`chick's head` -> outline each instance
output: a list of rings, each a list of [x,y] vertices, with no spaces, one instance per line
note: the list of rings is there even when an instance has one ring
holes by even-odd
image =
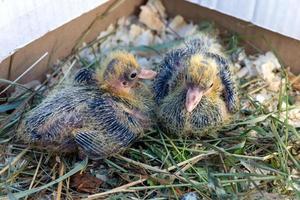
[[[138,84],[140,79],[152,79],[156,76],[156,72],[151,70],[143,69],[139,66],[135,57],[131,54],[127,52],[123,51],[116,51],[109,54],[104,61],[101,67],[97,69],[96,77],[98,81],[101,88],[117,96],[125,98],[131,98],[133,95],[133,90]]]
[[[200,54],[196,54],[191,56],[190,56],[186,63],[187,67],[185,73],[185,81],[187,89],[186,97],[185,106],[188,112],[192,112],[194,108],[196,108],[199,103],[204,96],[208,97],[212,100],[216,100],[218,96],[221,89],[221,81],[219,77],[219,73],[217,63],[212,59],[206,57]]]

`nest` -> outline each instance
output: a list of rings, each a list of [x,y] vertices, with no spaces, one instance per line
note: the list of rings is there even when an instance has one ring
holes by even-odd
[[[203,21],[199,24],[188,22],[181,16],[167,17],[164,6],[157,0],[150,0],[141,9],[139,16],[131,16],[119,19],[116,25],[110,25],[105,31],[101,32],[96,40],[89,44],[84,44],[72,55],[53,66],[53,73],[47,75],[47,80],[43,83],[35,81],[22,85],[14,85],[16,90],[3,100],[0,106],[1,134],[0,194],[9,198],[50,199],[77,199],[81,198],[94,199],[100,198],[123,199],[177,199],[187,192],[193,192],[205,199],[257,199],[263,197],[267,199],[294,199],[299,192],[300,108],[299,94],[300,88],[300,79],[289,71],[277,58],[275,52],[258,52],[252,55],[247,55],[243,47],[241,37],[235,34],[218,30],[212,22]],[[199,140],[192,138],[177,138],[169,136],[159,130],[152,130],[123,154],[101,161],[78,160],[76,155],[64,156],[55,155],[14,142],[15,130],[23,113],[38,103],[55,86],[61,83],[77,69],[83,67],[95,67],[103,55],[112,49],[124,48],[136,55],[141,66],[156,69],[164,53],[198,31],[208,32],[213,37],[218,36],[234,66],[232,70],[239,87],[241,108],[232,123],[221,128],[216,138],[208,136]]]

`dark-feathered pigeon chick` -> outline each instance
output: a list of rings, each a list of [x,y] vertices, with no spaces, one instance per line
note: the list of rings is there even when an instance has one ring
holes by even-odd
[[[169,52],[160,64],[161,70],[156,78],[154,82],[154,88],[155,98],[158,106],[157,111],[158,121],[165,130],[170,133],[182,135],[191,134],[198,135],[218,126],[229,119],[230,115],[237,110],[238,104],[236,89],[230,71],[230,62],[222,52],[221,47],[216,40],[206,35],[202,34],[194,38],[189,40],[182,46]]]
[[[144,86],[140,83],[140,79],[153,79],[156,74],[154,71],[141,69],[133,55],[129,53],[121,51],[117,51],[110,54],[98,68],[94,71],[90,69],[81,69],[75,76],[73,83],[64,86],[56,89],[36,107],[27,113],[18,130],[18,136],[24,141],[53,151],[68,152],[72,152],[78,149],[93,159],[99,159],[107,157],[120,152],[125,149],[138,138],[143,135],[145,129],[149,127],[150,123],[149,112],[151,107],[151,103],[147,91]]]

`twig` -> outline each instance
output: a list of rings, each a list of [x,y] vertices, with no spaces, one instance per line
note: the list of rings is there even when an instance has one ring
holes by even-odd
[[[57,189],[56,200],[60,200],[61,199],[61,195],[62,191],[63,181],[62,181],[60,182],[59,183]],[[63,176],[65,170],[65,166],[63,161],[60,162],[59,177]]]
[[[241,89],[245,88],[250,85],[261,80],[260,78],[256,78],[252,80],[251,80],[240,86]]]

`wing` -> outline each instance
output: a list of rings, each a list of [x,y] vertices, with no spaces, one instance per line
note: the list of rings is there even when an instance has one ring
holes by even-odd
[[[63,89],[49,96],[36,107],[27,114],[24,120],[24,130],[20,130],[25,134],[23,137],[32,142],[45,143],[57,142],[69,134],[72,129],[78,127],[82,126],[82,119],[79,113],[75,111],[77,103],[73,102],[74,96],[70,95],[69,90]]]
[[[94,75],[95,77],[95,71],[91,69],[87,68],[83,68],[79,70],[75,75],[74,79],[75,83],[86,84],[91,84],[96,82]]]
[[[78,130],[75,134],[75,141],[79,146],[82,151],[89,157],[93,159],[100,159],[105,157],[106,154],[107,156],[107,150],[106,145],[108,145],[107,141],[105,141],[105,138],[101,137],[98,132],[94,131],[92,131],[81,129],[83,130]]]
[[[119,143],[120,140],[118,140],[113,136],[107,135],[103,133],[96,131],[83,130],[85,129],[81,130],[77,130],[79,131],[75,134],[75,141],[79,146],[80,148],[84,153],[85,154],[92,159],[96,160],[106,158],[118,153],[128,147],[131,141],[130,140],[126,140],[122,137],[122,141],[127,141],[125,145],[124,143]]]
[[[111,101],[106,98],[100,97],[96,97],[98,98],[93,98],[88,101],[88,108],[90,112],[90,116],[89,123],[81,129],[78,129],[75,134],[75,140],[85,154],[94,159],[99,159],[110,156],[123,150],[135,141],[143,131],[133,119],[126,118],[125,115],[119,113],[124,111],[114,105]],[[132,127],[135,124],[136,129]],[[121,116],[124,119],[120,119]]]
[[[164,58],[162,62],[160,63],[160,67],[161,69],[153,83],[153,87],[155,95],[155,99],[157,103],[161,101],[165,96],[167,96],[170,90],[170,80],[172,80],[178,73],[176,72],[181,69],[182,63],[182,58],[186,56],[186,53],[183,48],[173,50],[168,53],[167,54]]]

